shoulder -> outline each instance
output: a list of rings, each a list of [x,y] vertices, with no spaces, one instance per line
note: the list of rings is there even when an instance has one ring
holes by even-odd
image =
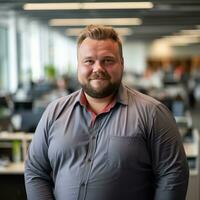
[[[154,98],[148,95],[142,93],[134,89],[130,88],[126,86],[124,86],[127,92],[128,98],[129,98],[129,102],[143,105],[144,106],[148,106],[148,105],[152,106],[156,106],[161,104],[161,102],[160,102]]]
[[[74,107],[79,102],[80,96],[79,98],[81,91],[79,90],[77,91],[72,93],[66,96],[62,97],[59,98],[51,102],[47,107],[45,111],[46,115],[48,115],[48,118],[54,120],[52,119],[56,119],[62,112]]]
[[[71,103],[80,100],[78,99],[80,94],[80,90],[79,90],[77,91],[76,91],[70,94],[59,98],[51,102],[48,106],[51,106],[56,107],[54,106],[62,107],[63,105],[67,105],[66,104],[71,102]]]
[[[130,88],[126,86],[125,87],[126,92],[127,90],[128,101],[128,105],[137,109],[138,111],[143,112],[144,112],[149,115],[153,116],[158,113],[163,112],[161,113],[166,113],[171,114],[171,113],[167,107],[162,103],[154,98],[148,95],[142,93],[134,89]]]

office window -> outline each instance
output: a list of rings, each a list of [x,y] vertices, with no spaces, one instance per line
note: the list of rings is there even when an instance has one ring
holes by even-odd
[[[6,27],[2,26],[0,26],[0,91],[7,91],[8,89],[8,58],[8,31]]]

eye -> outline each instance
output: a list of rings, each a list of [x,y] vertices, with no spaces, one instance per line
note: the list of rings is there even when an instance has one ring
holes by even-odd
[[[116,61],[112,58],[108,58],[104,59],[104,64],[105,64],[109,65],[114,63]]]
[[[84,59],[84,64],[89,65],[91,65],[95,62],[91,59],[86,59],[85,61]]]

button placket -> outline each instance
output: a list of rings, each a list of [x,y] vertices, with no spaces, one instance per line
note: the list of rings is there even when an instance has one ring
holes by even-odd
[[[95,151],[96,145],[96,136],[93,134],[96,134],[94,129],[90,129],[89,132],[90,136],[91,134],[89,141],[88,152],[85,159],[85,168],[81,184],[80,185],[80,192],[79,199],[85,199],[85,197],[87,189],[87,185],[90,174],[90,173],[92,166],[92,159]]]

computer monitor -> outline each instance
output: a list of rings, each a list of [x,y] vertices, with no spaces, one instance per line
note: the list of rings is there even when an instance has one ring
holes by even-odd
[[[174,100],[172,103],[172,112],[174,116],[184,116],[185,112],[184,102],[182,101]]]
[[[18,112],[28,110],[32,110],[33,106],[33,101],[14,101],[14,112]]]
[[[8,108],[9,106],[6,96],[0,96],[0,108]]]

